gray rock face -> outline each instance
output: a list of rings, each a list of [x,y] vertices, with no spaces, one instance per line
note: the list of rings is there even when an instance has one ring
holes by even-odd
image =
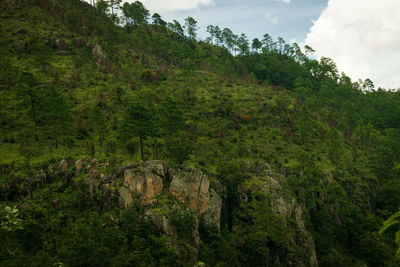
[[[209,187],[210,185],[210,181],[207,176],[200,171],[196,169],[187,168],[185,169],[177,170],[173,170],[171,173],[172,181],[169,187],[169,193],[173,196],[182,201],[188,204],[189,207],[199,212],[200,214],[206,211],[209,205],[210,197]]]
[[[78,176],[82,170],[83,168],[83,160],[81,159],[77,159],[79,160],[75,161],[75,175]]]
[[[175,230],[168,219],[165,213],[164,209],[157,208],[159,209],[153,209],[146,211],[145,215],[151,219],[158,228],[168,235],[172,236],[177,237]]]
[[[102,50],[101,46],[97,44],[95,44],[92,49],[92,54],[97,66],[100,67],[102,66],[104,61],[106,57],[104,52]]]
[[[316,256],[314,241],[311,235],[306,231],[302,208],[293,197],[285,191],[281,185],[284,181],[284,178],[278,175],[275,175],[268,169],[261,178],[254,178],[245,183],[240,190],[241,192],[241,203],[246,203],[252,201],[250,199],[253,192],[261,193],[267,196],[270,207],[282,220],[286,227],[292,234],[291,241],[303,250],[302,253],[305,261],[300,261],[296,263],[299,266],[317,266],[318,262]],[[295,226],[291,225],[290,221],[295,222]]]
[[[221,213],[222,203],[222,198],[218,195],[214,189],[210,189],[210,198],[209,203],[207,208],[204,212],[202,216],[204,222],[206,226],[212,227],[213,226],[217,226],[219,232],[220,230]]]
[[[126,208],[131,207],[133,204],[133,198],[131,192],[127,189],[123,187],[121,187],[118,191],[120,197],[119,198],[120,205]]]

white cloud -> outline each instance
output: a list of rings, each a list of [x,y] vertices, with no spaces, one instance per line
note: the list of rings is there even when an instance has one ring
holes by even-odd
[[[343,71],[354,80],[369,78],[378,86],[389,88],[396,88],[400,87],[400,2],[397,0],[383,0],[379,1],[373,0],[330,0],[327,7],[311,28],[305,42],[316,50],[316,56],[326,56],[332,58],[337,64],[339,71]]]
[[[276,1],[282,2],[288,4],[292,3],[291,2],[291,0],[278,0]]]
[[[264,19],[265,19],[270,23],[273,25],[275,25],[279,23],[279,21],[278,17],[272,15],[268,13],[264,15]]]
[[[207,6],[213,4],[213,0],[142,0],[141,2],[149,9],[156,12],[172,11],[181,10],[195,9],[201,5]],[[134,1],[130,1],[128,2],[132,2]]]

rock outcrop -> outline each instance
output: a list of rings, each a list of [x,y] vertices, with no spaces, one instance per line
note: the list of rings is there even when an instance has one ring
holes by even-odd
[[[186,169],[172,170],[170,174],[172,179],[169,189],[170,194],[183,202],[187,203],[189,207],[197,211],[201,214],[208,208],[210,199],[210,194],[209,190],[210,182],[207,176],[197,169],[185,168]]]
[[[140,168],[134,170],[132,169],[127,169],[124,174],[123,185],[131,191],[140,195],[140,204],[143,205],[147,204],[156,196],[161,195],[163,188],[163,178],[157,175],[147,168],[140,167]]]
[[[102,66],[106,57],[106,56],[101,47],[99,44],[95,44],[92,49],[92,54],[93,58],[95,61],[97,66],[100,67]]]
[[[68,171],[69,165],[68,161],[64,159],[62,160],[61,161],[58,168],[58,173],[64,173]]]
[[[292,243],[292,247],[297,247],[299,250],[296,255],[297,259],[290,259],[298,266],[316,266],[318,265],[313,238],[306,230],[303,212],[301,207],[290,193],[284,190],[283,184],[285,183],[285,178],[278,174],[274,174],[271,170],[268,165],[263,166],[258,166],[256,173],[260,176],[256,178],[254,177],[243,184],[240,190],[241,196],[241,206],[254,201],[259,201],[260,196],[266,196],[267,204],[275,214],[279,216],[280,220],[284,225],[286,230],[290,232],[290,239]]]
[[[110,205],[114,207],[118,205],[125,209],[137,209],[143,211],[142,218],[150,218],[160,231],[171,237],[171,240],[179,239],[186,242],[171,242],[171,248],[176,248],[178,254],[182,256],[189,265],[195,264],[200,241],[199,227],[217,228],[220,232],[222,207],[228,205],[226,188],[216,180],[197,169],[186,167],[170,167],[162,161],[153,161],[119,165],[114,162],[100,163],[96,160],[86,160],[80,159],[74,162],[75,172],[71,172],[69,162],[63,158],[58,164],[54,163],[45,168],[38,169],[34,181],[27,183],[22,178],[9,180],[15,182],[21,180],[23,186],[15,184],[7,184],[7,191],[20,191],[14,194],[19,198],[32,194],[32,186],[38,187],[62,177],[56,192],[63,192],[72,184],[74,190],[88,193],[92,201],[97,201],[100,208]],[[287,251],[288,259],[281,259],[282,264],[302,266],[318,266],[313,239],[306,229],[303,210],[294,197],[289,191],[285,190],[285,178],[279,174],[275,174],[268,165],[262,164],[255,165],[249,164],[244,166],[252,176],[239,187],[239,202],[236,208],[242,211],[244,224],[249,220],[256,222],[257,216],[249,218],[259,212],[272,212],[282,226],[276,231],[285,231],[283,234],[282,251]],[[1,169],[5,172],[12,172],[8,166]],[[275,222],[263,221],[261,223],[271,224]],[[253,209],[259,207],[258,211]]]

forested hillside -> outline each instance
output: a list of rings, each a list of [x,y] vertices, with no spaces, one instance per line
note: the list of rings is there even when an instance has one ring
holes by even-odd
[[[313,59],[313,48],[286,43],[281,37],[275,41],[268,34],[250,41],[244,35],[211,25],[206,29],[210,36],[202,42],[197,37],[197,21],[189,16],[184,22],[166,22],[157,14],[151,14],[140,2],[98,1],[96,7],[78,0],[1,0],[0,12],[0,266],[399,266],[393,229],[378,233],[384,221],[397,211],[400,205],[400,93],[375,88],[372,81],[353,81],[338,70],[330,58]]]

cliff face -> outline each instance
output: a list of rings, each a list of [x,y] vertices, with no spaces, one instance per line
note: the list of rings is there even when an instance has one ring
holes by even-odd
[[[34,189],[56,183],[56,192],[62,192],[68,188],[77,192],[82,186],[87,187],[88,197],[103,209],[108,206],[117,206],[121,211],[131,209],[143,209],[143,219],[148,219],[152,221],[159,231],[177,241],[168,243],[178,254],[182,262],[191,265],[196,265],[198,251],[202,243],[199,232],[200,228],[205,229],[216,229],[219,234],[221,230],[221,217],[223,205],[227,205],[225,189],[215,178],[209,177],[200,170],[187,167],[170,167],[162,161],[151,161],[125,165],[117,165],[110,162],[100,163],[96,160],[84,160],[80,159],[74,162],[63,160],[58,164],[51,164],[39,170],[34,175],[22,177],[13,176],[8,185],[2,185],[2,190],[14,192],[13,196],[17,199],[24,200],[35,196]],[[278,220],[288,242],[280,248],[287,251],[285,264],[300,266],[318,266],[314,248],[314,241],[306,229],[304,215],[302,209],[291,195],[283,189],[284,178],[273,173],[266,164],[255,170],[250,170],[255,176],[246,181],[239,189],[240,200],[237,208],[241,210],[238,220],[253,220],[252,214],[248,214],[249,209],[260,214],[268,210],[274,217],[267,217],[265,221],[254,221],[249,225],[255,229],[259,228],[266,238],[274,242],[269,229],[266,225],[276,223],[267,218],[274,218]],[[8,175],[13,172],[11,166],[3,166],[2,171]]]
[[[295,263],[296,266],[317,266],[318,262],[315,250],[314,240],[311,235],[306,229],[306,220],[301,206],[297,203],[296,199],[289,191],[285,190],[285,178],[280,174],[274,173],[267,164],[261,164],[255,168],[250,166],[251,170],[256,176],[244,182],[240,188],[240,207],[244,210],[251,208],[257,213],[261,214],[270,209],[275,222],[280,224],[281,228],[286,234],[286,236],[281,236],[279,241],[285,240],[287,242],[279,245],[285,248],[289,252],[285,261],[288,265]],[[269,238],[268,232],[270,228],[266,227],[266,234]],[[254,219],[251,213],[246,218]],[[269,222],[254,222],[260,224]],[[270,238],[274,242],[274,238]]]

